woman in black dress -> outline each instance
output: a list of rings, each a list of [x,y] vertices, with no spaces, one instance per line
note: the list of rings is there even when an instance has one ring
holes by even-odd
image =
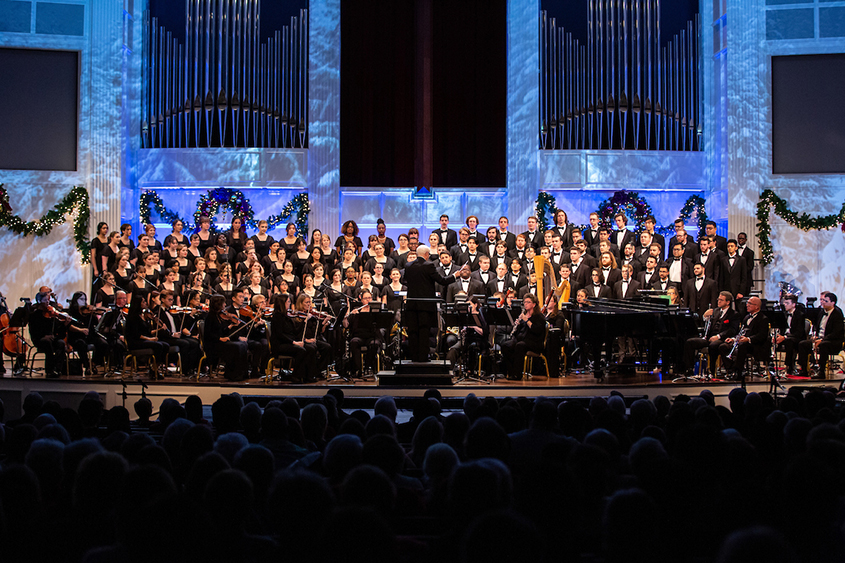
[[[321,240],[320,248],[323,254],[323,260],[327,271],[330,271],[335,268],[339,259],[339,256],[336,250],[331,246],[331,242],[328,236],[323,236]]]
[[[270,247],[268,254],[260,260],[265,271],[271,276],[276,270],[280,270],[283,263],[277,265],[276,262],[278,259],[278,251],[281,247],[279,241],[274,240]]]
[[[190,246],[188,246],[188,254],[187,258],[192,262],[196,260],[197,258],[201,258],[203,255],[200,248],[200,240],[198,234],[195,233],[190,236]]]
[[[276,240],[271,236],[267,234],[268,226],[268,222],[265,220],[260,220],[258,226],[259,232],[251,237],[255,244],[256,253],[260,259],[269,254],[270,245]]]
[[[108,232],[108,224],[104,222],[100,222],[97,226],[97,233],[90,243],[90,260],[92,267],[92,271],[94,283],[94,288],[99,287],[97,280],[103,272],[108,271],[106,263],[103,259],[104,255],[103,252],[105,248],[109,243]]]
[[[356,248],[356,255],[360,257],[361,248],[363,245],[361,239],[358,237],[359,229],[355,221],[347,220],[343,225],[341,229],[341,236],[338,237],[335,243],[336,249],[340,255],[344,251],[347,242],[351,242],[355,244]]]
[[[123,248],[118,251],[116,258],[116,263],[114,268],[112,271],[114,275],[116,284],[119,288],[123,289],[129,293],[128,287],[133,277],[133,273],[129,259],[129,253],[127,249]]]
[[[286,236],[281,239],[281,244],[286,250],[288,255],[291,255],[298,250],[300,238],[296,232],[296,227],[294,223],[288,223],[286,227]]]
[[[362,269],[360,261],[354,254],[351,249],[347,249],[344,253],[341,262],[337,265],[341,271],[346,272],[350,268],[354,268],[359,274]]]
[[[202,215],[199,220],[199,230],[196,234],[199,238],[199,249],[202,255],[204,256],[207,249],[215,245],[215,235],[210,232],[211,221],[209,217]]]
[[[365,264],[375,255],[374,248],[378,240],[376,235],[370,235],[368,238],[368,242],[367,249],[362,253],[360,258],[363,265]]]
[[[388,277],[383,274],[384,270],[383,264],[376,262],[373,268],[372,281],[373,286],[377,289],[380,296],[384,296],[384,289],[390,281]]]
[[[383,268],[383,272],[392,270],[396,265],[393,259],[385,255],[385,249],[383,243],[376,242],[374,249],[374,255],[367,261],[364,269],[373,274],[375,273],[375,264],[381,264]]]
[[[291,309],[292,299],[290,294],[284,293],[275,295],[272,300],[273,314],[271,321],[271,336],[270,340],[271,352],[274,357],[287,356],[292,357],[293,373],[292,382],[297,383],[305,383],[309,366],[317,364],[317,358],[316,347],[310,350],[306,349],[302,340],[301,331],[294,322],[291,316],[293,312]]]
[[[228,244],[227,235],[221,233],[216,236],[216,244],[215,248],[217,252],[218,257],[217,259],[220,264],[228,263],[232,264],[234,260],[235,254],[232,249]]]
[[[209,277],[209,287],[214,287],[217,278],[221,269],[221,265],[218,260],[218,255],[216,247],[211,247],[205,250],[204,258],[206,265],[206,271]]]
[[[146,266],[142,264],[138,268],[133,279],[125,289],[129,297],[130,302],[138,298],[142,298],[146,300],[153,288],[146,280]]]
[[[178,256],[178,248],[179,244],[175,238],[168,238],[166,246],[161,256],[161,260],[163,268],[169,268],[176,263]]]
[[[188,247],[182,244],[178,246],[177,260],[172,264],[178,267],[180,278],[183,282],[187,282],[188,277],[193,270],[193,262],[188,257]]]
[[[116,291],[114,274],[110,272],[103,273],[101,278],[102,284],[94,296],[93,303],[96,306],[109,307],[114,303],[115,299],[115,289]]]
[[[323,237],[322,232],[318,229],[313,229],[311,237],[311,241],[308,246],[309,251],[314,248],[322,246],[322,241]]]
[[[313,279],[314,286],[319,290],[325,284],[326,280],[324,276],[324,272],[325,270],[322,264],[319,263],[314,266],[312,271]]]
[[[238,381],[246,379],[247,375],[248,363],[247,359],[248,347],[246,336],[230,336],[232,330],[236,328],[240,323],[237,319],[230,318],[224,313],[225,303],[224,297],[215,295],[211,298],[207,317],[205,321],[203,338],[203,348],[212,365],[221,360],[224,364],[224,377],[229,380]]]
[[[302,279],[304,268],[305,265],[309,263],[311,259],[311,255],[307,248],[305,241],[299,239],[297,243],[297,250],[290,257],[294,265],[294,271],[296,275]]]
[[[132,228],[130,224],[122,224],[120,228],[121,232],[121,235],[118,241],[118,246],[121,248],[127,248],[131,254],[135,247],[134,242],[131,240]]]
[[[230,247],[230,261],[236,260],[237,255],[244,250],[245,244],[249,237],[247,236],[245,224],[243,222],[242,218],[238,216],[234,216],[232,219],[231,228],[226,232],[227,242],[227,246]]]
[[[158,286],[164,274],[164,273],[160,265],[159,254],[156,252],[149,252],[142,255],[141,264],[146,266],[147,275],[146,279],[156,287]]]
[[[207,271],[207,264],[204,258],[197,258],[194,262],[194,270],[189,277],[189,286],[193,289],[199,287],[207,288],[212,287],[212,281]],[[196,282],[199,278],[199,283]]]
[[[283,279],[287,284],[287,293],[289,293],[295,297],[300,290],[300,282],[298,277],[294,273],[294,268],[292,262],[289,260],[285,260],[282,273],[275,279]]]
[[[143,311],[147,309],[147,301],[142,298],[136,298],[131,303],[126,321],[126,343],[129,350],[151,349],[159,366],[165,366],[170,345],[160,341],[153,335],[154,331],[149,321],[143,317]],[[150,377],[157,378],[158,374],[151,369]]]
[[[181,220],[178,219],[173,222],[172,227],[172,232],[167,236],[163,242],[164,246],[169,246],[170,239],[175,239],[178,244],[185,244],[187,247],[188,241],[182,231],[184,225]]]
[[[227,306],[231,305],[232,295],[234,293],[235,287],[232,278],[232,269],[231,264],[225,263],[222,266],[219,272],[216,285],[214,287],[214,294],[223,295],[226,300]]]
[[[397,241],[398,245],[397,247],[390,256],[398,266],[400,259],[407,255],[410,250],[409,245],[409,238],[407,234],[403,233],[397,236]]]
[[[308,273],[314,273],[314,269],[317,265],[324,266],[321,248],[313,248],[310,253],[309,258],[304,266],[303,265],[302,272],[303,274]]]
[[[401,309],[404,297],[398,293],[402,292],[407,292],[407,287],[401,283],[401,272],[395,268],[390,272],[390,283],[386,286],[382,295],[382,301],[386,304],[386,308],[398,314]]]
[[[109,233],[108,237],[108,243],[102,250],[101,266],[102,266],[101,272],[113,270],[116,264],[116,260],[117,254],[120,249],[118,242],[120,235],[119,233],[114,231]]]
[[[181,306],[182,300],[182,285],[180,281],[178,266],[174,266],[164,270],[164,278],[160,284],[159,289],[162,290],[168,290],[172,292],[175,298],[176,306]]]

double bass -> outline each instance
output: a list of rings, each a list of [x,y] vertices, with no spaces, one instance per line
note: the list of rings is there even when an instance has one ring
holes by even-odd
[[[0,296],[0,301],[4,311],[0,317],[0,331],[3,335],[3,352],[8,355],[13,356],[25,355],[27,352],[27,345],[20,333],[20,327],[10,327],[11,316],[7,307],[5,297]]]

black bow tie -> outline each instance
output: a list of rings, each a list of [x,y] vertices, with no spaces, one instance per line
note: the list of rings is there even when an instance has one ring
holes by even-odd
[[[599,283],[594,283],[594,285],[593,283],[594,287],[599,287],[602,285]]]
[[[704,278],[702,277],[697,277],[696,280],[699,281],[703,281]]]

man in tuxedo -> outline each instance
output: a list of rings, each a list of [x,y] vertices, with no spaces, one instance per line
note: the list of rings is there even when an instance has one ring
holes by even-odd
[[[473,271],[472,276],[476,280],[481,282],[485,288],[487,284],[494,276],[494,272],[490,270],[490,259],[485,255],[480,255],[479,260],[478,258],[479,265],[478,269]]]
[[[528,285],[528,279],[521,271],[522,267],[522,263],[519,259],[512,258],[510,264],[508,278],[516,293],[524,286]]]
[[[550,250],[550,256],[549,258],[557,271],[562,263],[566,263],[570,260],[568,251],[563,248],[563,242],[559,234],[555,233],[552,237],[552,247]]]
[[[576,227],[568,222],[566,213],[562,210],[559,209],[555,214],[554,219],[555,225],[552,230],[561,236],[565,248],[567,248],[574,243],[572,236],[573,231]]]
[[[591,282],[586,286],[588,298],[593,299],[595,298],[608,299],[612,298],[610,288],[602,283],[601,270],[597,268],[591,269]]]
[[[498,221],[498,240],[505,241],[508,250],[515,248],[515,243],[516,235],[508,231],[509,221],[506,216],[501,216]]]
[[[510,262],[511,258],[508,254],[508,250],[505,241],[499,240],[496,244],[494,253],[491,257],[491,267],[494,271],[499,264],[504,264],[507,266]]]
[[[639,273],[638,280],[643,288],[651,288],[652,286],[658,279],[659,274],[657,266],[657,259],[653,256],[649,256],[646,260],[645,269]]]
[[[618,262],[620,259],[620,249],[610,241],[610,231],[605,227],[600,227],[598,231],[599,240],[590,248],[593,256],[598,259],[601,253],[606,250],[601,248],[601,243],[605,241],[608,245],[607,249],[611,252]]]
[[[665,258],[664,252],[665,248],[665,240],[663,235],[655,232],[656,220],[653,216],[647,216],[644,221],[645,232],[648,232],[652,238],[651,242],[659,244],[661,249],[661,254],[659,262],[662,262]]]
[[[669,249],[673,248],[674,244],[678,242],[677,233],[681,231],[685,231],[684,219],[679,218],[674,221],[673,229],[674,227],[674,233],[670,240],[668,244]]]
[[[630,243],[636,244],[636,237],[634,233],[627,229],[627,224],[628,220],[624,213],[618,213],[614,218],[617,228],[613,233],[611,237],[611,241],[620,251],[625,248],[625,244]]]
[[[747,247],[748,238],[746,233],[740,232],[737,236],[737,240],[738,244],[737,253],[745,259],[747,271],[747,275],[748,293],[753,286],[754,260],[755,258],[754,251]]]
[[[577,240],[575,246],[577,246],[581,252],[582,260],[591,268],[598,266],[598,260],[589,252],[586,241],[583,239]]]
[[[727,254],[727,239],[724,237],[717,234],[717,224],[712,220],[705,223],[705,234],[712,239],[712,246],[721,252]]]
[[[644,265],[645,259],[648,255],[649,251],[648,249],[652,242],[653,238],[651,234],[646,231],[640,233],[638,246],[636,247],[634,256]]]
[[[527,219],[528,230],[521,234],[525,235],[526,245],[534,247],[536,249],[543,244],[543,235],[538,226],[538,220],[536,216],[532,216]]]
[[[456,263],[462,264],[461,260],[461,256],[469,252],[468,241],[470,237],[470,230],[466,227],[462,227],[458,232],[459,239],[456,245],[450,247],[446,245],[452,255],[453,259]]]
[[[620,267],[626,264],[631,265],[633,270],[632,278],[636,279],[642,267],[642,264],[635,256],[636,245],[632,242],[628,242],[623,248],[623,254],[619,263]]]
[[[705,320],[709,319],[709,324],[706,332],[702,338],[696,337],[687,340],[684,345],[683,361],[687,376],[692,376],[696,352],[703,348],[708,347],[708,358],[709,376],[714,376],[720,346],[729,338],[735,336],[738,330],[740,318],[737,312],[731,308],[732,297],[729,292],[720,292],[717,301],[717,307],[705,312],[703,316]]]
[[[589,226],[582,234],[583,239],[586,241],[588,249],[595,244],[598,244],[599,240],[598,229],[599,231],[599,217],[597,213],[594,212],[589,215]]]
[[[451,276],[461,269],[459,266],[453,263],[451,255],[449,252],[444,249],[439,251],[439,261],[437,264],[438,273],[445,278]],[[438,292],[445,298],[447,286],[438,286]]]
[[[639,257],[644,266],[649,257],[655,258],[656,265],[660,265],[663,261],[662,252],[660,245],[656,243],[652,243],[648,248],[648,253]]]
[[[637,295],[637,291],[641,288],[641,284],[633,278],[633,267],[629,264],[623,264],[621,271],[621,279],[614,283],[612,295],[614,299],[632,299]]]
[[[683,249],[683,256],[690,259],[692,261],[694,261],[699,252],[699,245],[695,244],[695,243],[685,230],[677,231],[674,238],[675,244],[680,243]],[[674,245],[669,247],[670,249],[674,247]]]
[[[664,263],[658,267],[658,279],[652,283],[651,288],[660,291],[667,291],[669,287],[679,288],[679,284],[676,284],[669,279],[669,268]]]
[[[681,289],[687,280],[693,277],[693,263],[692,259],[688,258],[684,255],[684,246],[679,242],[672,247],[672,256],[664,263],[668,268],[670,281],[674,282]]]
[[[590,272],[590,267],[584,263],[582,251],[577,245],[570,248],[570,258],[571,276],[573,283],[578,285],[579,288],[584,288],[591,281]]]
[[[525,251],[525,258],[523,262],[523,268],[522,270],[526,277],[532,272],[534,271],[534,257],[537,255],[533,246],[528,246]]]
[[[478,251],[477,241],[473,238],[469,237],[467,241],[467,252],[462,255],[460,261],[461,265],[465,264],[469,264],[471,270],[476,271],[480,266],[480,260],[483,254]],[[488,262],[489,264],[489,257]]]
[[[842,310],[837,306],[837,296],[831,292],[821,292],[820,303],[822,310],[814,325],[815,336],[799,343],[799,366],[804,369],[811,351],[815,348],[818,360],[819,370],[817,374],[813,375],[813,379],[825,379],[828,356],[838,354],[843,348],[843,341],[845,341],[845,321]]]
[[[721,266],[718,252],[713,246],[712,238],[708,236],[703,236],[699,242],[700,252],[696,258],[695,262],[704,265],[705,277],[718,283],[720,280],[721,271],[720,273]]]
[[[727,248],[728,252],[727,256],[721,257],[720,271],[721,275],[720,289],[724,291],[728,291],[733,295],[734,299],[741,299],[747,295],[750,288],[747,279],[747,268],[744,259],[738,255],[737,250],[738,245],[736,240],[732,239],[727,242]]]
[[[440,217],[440,229],[434,231],[438,236],[440,240],[440,243],[445,244],[449,249],[458,244],[458,237],[456,231],[448,227],[449,223],[449,216],[443,213]]]
[[[477,295],[486,295],[484,286],[477,280],[471,278],[471,271],[465,269],[461,269],[456,277],[456,281],[448,286],[446,292],[446,302],[450,303],[454,303],[457,294],[462,292],[468,296]]]
[[[497,292],[506,293],[508,289],[514,289],[513,285],[510,283],[510,279],[508,275],[508,267],[503,263],[499,263],[496,268],[496,275],[486,284],[486,294],[488,297]]]
[[[694,276],[685,283],[683,291],[684,298],[688,308],[691,312],[697,313],[703,318],[706,311],[712,308],[717,302],[719,293],[716,282],[708,278],[704,274],[704,265],[699,262],[694,265],[693,270]]]
[[[720,347],[720,353],[722,357],[722,363],[731,379],[741,379],[744,384],[745,378],[744,366],[746,359],[750,353],[757,360],[763,360],[769,357],[772,342],[769,338],[769,320],[764,314],[760,314],[762,303],[760,297],[752,297],[747,300],[746,307],[747,313],[740,325],[740,332],[744,331],[743,335],[738,334],[734,337],[726,339]],[[736,342],[736,348],[732,358],[729,356]]]
[[[520,233],[520,234],[516,236],[516,241],[515,246],[512,250],[508,251],[508,256],[516,259],[522,262],[525,261],[525,252],[528,246],[526,236],[524,233]]]
[[[530,294],[536,297],[537,295],[536,273],[532,272],[529,276],[529,283],[521,288],[517,293],[517,297],[522,300],[526,294]],[[545,293],[545,286],[544,291]]]
[[[434,299],[437,284],[448,286],[454,282],[455,276],[444,277],[439,274],[434,263],[429,261],[430,249],[425,245],[419,245],[416,250],[417,258],[414,262],[407,265],[404,275],[405,283],[408,287],[407,300],[404,313],[403,324],[407,329],[411,360],[418,362],[428,362],[429,346],[429,337],[432,329],[436,324],[436,303],[432,301],[416,301],[420,299]],[[461,275],[470,267],[465,264],[461,270]]]
[[[783,346],[786,357],[786,361],[787,375],[794,375],[795,371],[795,354],[800,342],[806,339],[805,315],[802,309],[797,306],[798,302],[798,296],[791,294],[783,296],[782,305],[786,318],[786,328],[783,334],[776,335],[776,342],[778,346]]]

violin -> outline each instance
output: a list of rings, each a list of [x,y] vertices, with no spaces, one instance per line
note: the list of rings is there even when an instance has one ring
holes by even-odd
[[[313,308],[308,312],[312,315],[311,316],[318,319],[322,321],[327,320],[333,321],[337,318],[325,312],[319,311]]]
[[[245,305],[237,310],[239,316],[249,320],[253,320],[256,318],[256,314],[250,306]]]
[[[222,311],[219,313],[219,317],[224,320],[227,320],[231,322],[240,323],[241,321],[237,314]]]
[[[41,303],[44,305],[43,310],[47,318],[59,319],[64,322],[72,322],[74,319],[68,314],[64,312],[57,309],[51,305]]]
[[[85,305],[79,309],[81,313],[85,315],[94,314],[102,314],[108,311],[103,307],[98,307],[90,305]]]

